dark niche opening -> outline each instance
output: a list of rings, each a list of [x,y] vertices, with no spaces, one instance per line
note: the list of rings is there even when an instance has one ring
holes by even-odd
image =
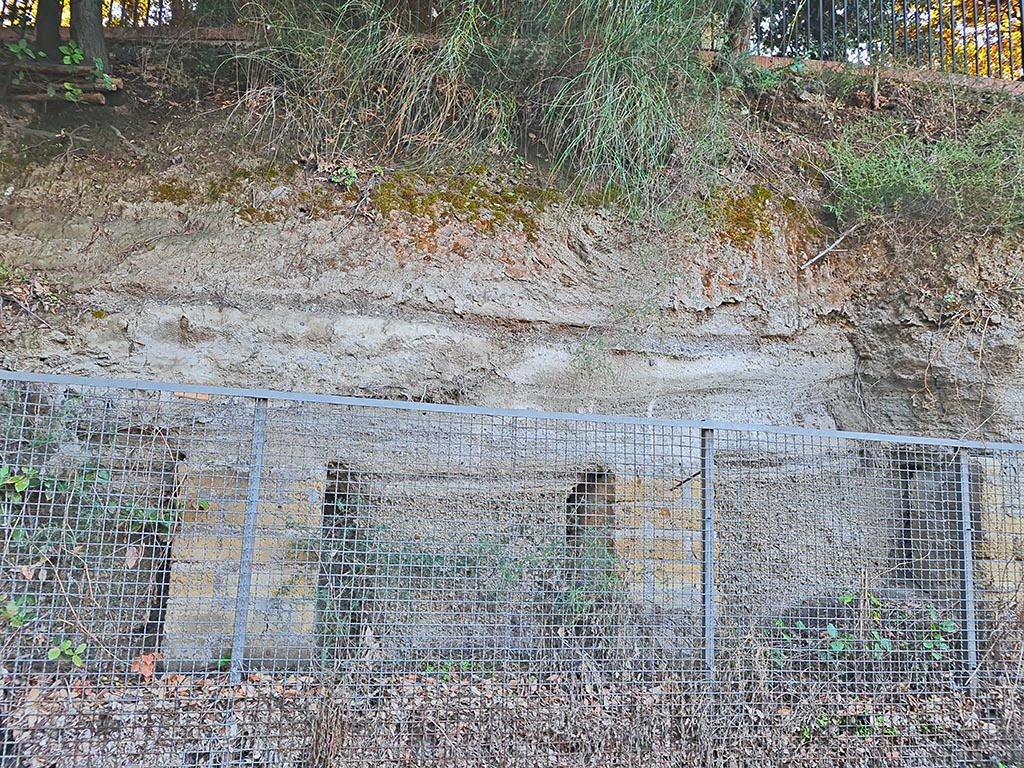
[[[350,659],[358,650],[366,619],[366,601],[369,573],[369,561],[367,547],[367,532],[361,518],[361,502],[358,476],[342,463],[331,463],[328,468],[323,507],[319,559],[319,584],[317,606],[319,621],[319,643],[322,663]]]

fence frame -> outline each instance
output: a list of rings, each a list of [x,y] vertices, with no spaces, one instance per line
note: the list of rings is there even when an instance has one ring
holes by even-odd
[[[433,413],[492,416],[514,419],[545,419],[594,423],[673,427],[697,430],[757,432],[771,434],[855,440],[884,444],[910,445],[983,451],[1024,451],[1024,443],[874,433],[840,430],[828,430],[737,422],[628,416],[455,405],[398,400],[388,400],[254,388],[242,388],[82,376],[0,371],[0,382],[6,381],[67,386],[76,386],[230,397],[272,401],[303,402]]]
[[[541,419],[616,425],[666,426],[696,431],[699,441],[699,468],[685,481],[699,481],[699,533],[702,550],[699,567],[699,604],[703,608],[698,667],[704,678],[711,708],[717,707],[715,694],[725,691],[718,678],[719,591],[716,585],[716,570],[720,564],[716,544],[716,450],[719,432],[743,432],[869,442],[874,444],[942,448],[951,452],[950,469],[954,483],[954,524],[950,532],[958,550],[959,562],[952,561],[959,573],[961,601],[959,615],[963,628],[963,645],[953,652],[957,666],[950,681],[955,687],[973,697],[979,694],[981,674],[979,612],[975,565],[978,535],[983,531],[974,501],[978,491],[972,461],[992,451],[1009,451],[1024,454],[1024,444],[744,424],[706,420],[691,420],[519,410],[371,399],[331,395],[173,383],[0,371],[0,384],[18,383],[188,395],[201,399],[217,396],[252,401],[251,440],[248,449],[248,470],[237,585],[233,596],[234,610],[230,657],[225,670],[229,684],[237,686],[248,672],[248,629],[258,528],[258,517],[264,472],[274,470],[265,461],[268,413],[271,402],[310,403],[422,413],[490,416],[510,419],[509,430],[514,437],[525,420]],[[233,709],[225,714],[224,725],[233,740],[237,726]],[[728,445],[728,437],[723,437],[720,444]]]
[[[963,661],[963,679],[973,692],[976,688],[979,665],[979,641],[974,566],[975,525],[973,521],[971,471],[971,454],[1000,450],[1024,452],[1024,444],[770,426],[706,420],[698,421],[642,417],[563,413],[358,398],[342,396],[227,387],[0,371],[0,382],[111,388],[135,391],[180,393],[198,396],[220,396],[250,399],[254,402],[253,430],[249,456],[249,472],[229,671],[231,683],[239,683],[244,672],[247,646],[247,626],[264,456],[265,430],[268,404],[272,401],[328,404],[433,413],[473,414],[511,418],[513,432],[521,419],[553,419],[596,423],[678,427],[700,430],[700,468],[692,479],[699,478],[701,519],[701,603],[703,607],[703,666],[708,684],[714,688],[716,673],[716,639],[717,635],[715,501],[715,434],[722,430],[867,441],[876,443],[940,447],[954,450],[958,459],[960,508],[959,514],[963,616],[966,638]]]

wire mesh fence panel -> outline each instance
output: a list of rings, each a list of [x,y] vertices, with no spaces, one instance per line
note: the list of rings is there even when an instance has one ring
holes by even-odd
[[[48,766],[664,765],[807,764],[894,765],[976,765],[1019,761],[1021,693],[1024,448],[648,420],[530,414],[280,394],[0,374],[0,754],[13,765]]]

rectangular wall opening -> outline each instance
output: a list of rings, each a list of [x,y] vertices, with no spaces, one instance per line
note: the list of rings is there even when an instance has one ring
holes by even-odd
[[[319,555],[318,624],[319,649],[322,663],[338,662],[356,656],[366,621],[369,567],[366,531],[360,520],[361,501],[358,476],[342,463],[333,463],[328,466],[327,479],[324,495]]]

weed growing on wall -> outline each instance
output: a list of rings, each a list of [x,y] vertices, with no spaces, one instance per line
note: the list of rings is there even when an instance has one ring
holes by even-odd
[[[960,626],[948,613],[934,604],[915,600],[892,600],[867,592],[848,591],[839,594],[834,603],[796,611],[793,616],[777,619],[765,630],[767,657],[771,668],[765,675],[779,686],[788,686],[798,680],[841,681],[845,687],[867,683],[882,676],[884,670],[899,669],[904,686],[928,688],[937,679],[949,678],[959,661],[958,648],[963,641]]]

